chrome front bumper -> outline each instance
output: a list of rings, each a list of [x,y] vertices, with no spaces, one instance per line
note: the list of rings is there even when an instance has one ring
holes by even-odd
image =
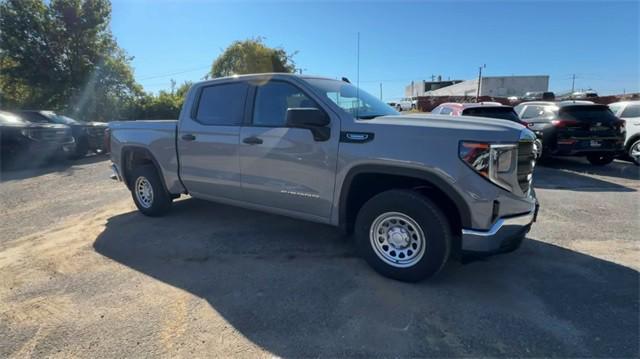
[[[513,242],[521,240],[528,232],[532,223],[536,220],[539,205],[536,203],[533,207],[530,212],[523,214],[505,218],[500,218],[493,224],[489,230],[483,231],[467,229],[462,229],[462,251],[485,252],[499,252],[501,248],[505,247]]]

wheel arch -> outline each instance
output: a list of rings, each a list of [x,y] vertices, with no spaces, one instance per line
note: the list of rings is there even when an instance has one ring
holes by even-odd
[[[629,137],[629,138],[626,142],[625,147],[625,151],[628,152],[631,147],[632,144],[637,141],[640,140],[640,132],[639,132]]]
[[[435,200],[436,204],[444,209],[447,214],[456,214],[452,227],[471,227],[471,210],[460,193],[448,182],[436,174],[425,170],[384,165],[359,165],[349,170],[343,182],[339,198],[339,211],[338,218],[339,226],[343,232],[348,233],[352,232],[356,214],[366,200],[376,194],[392,188],[403,188],[414,189]],[[364,183],[376,183],[372,187],[361,189],[355,188]]]
[[[131,178],[130,178],[133,168],[138,165],[150,164],[153,165],[158,174],[163,187],[166,192],[169,193],[165,181],[161,167],[152,152],[147,148],[135,145],[128,145],[121,148],[121,173],[123,180],[128,188],[131,189]]]

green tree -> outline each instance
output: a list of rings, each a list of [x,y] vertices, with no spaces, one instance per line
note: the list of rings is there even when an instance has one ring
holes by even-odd
[[[51,109],[69,114],[81,119],[106,120],[120,117],[122,112],[143,95],[142,88],[135,82],[130,65],[131,58],[118,46],[109,29],[111,6],[109,0],[52,0],[46,4],[43,0],[6,0],[0,2],[0,87],[0,100],[3,106]]]
[[[220,77],[241,74],[273,72],[278,72],[291,73],[295,71],[295,64],[292,59],[295,53],[289,54],[284,49],[267,47],[263,42],[263,38],[256,38],[243,41],[234,41],[214,62],[210,74],[213,77]]]
[[[185,82],[171,92],[165,91],[161,91],[156,95],[147,93],[136,98],[136,100],[131,102],[129,107],[123,115],[123,119],[176,119],[179,115],[181,109],[187,92],[192,84],[191,82]],[[172,87],[175,86],[175,81],[171,80]]]

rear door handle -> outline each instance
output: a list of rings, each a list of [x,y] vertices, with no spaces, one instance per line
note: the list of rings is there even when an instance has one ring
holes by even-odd
[[[248,137],[243,139],[243,142],[247,144],[253,145],[258,144],[262,144],[263,142],[263,140],[257,137],[253,136],[252,137]]]
[[[186,141],[193,141],[197,138],[192,134],[185,134],[184,136],[183,134],[181,138]]]

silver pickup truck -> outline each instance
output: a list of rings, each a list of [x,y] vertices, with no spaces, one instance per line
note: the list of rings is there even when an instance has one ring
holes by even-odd
[[[178,121],[131,121],[110,123],[110,146],[115,178],[125,181],[140,212],[150,216],[163,215],[169,210],[172,200],[185,193],[194,197],[339,226],[346,234],[353,233],[360,253],[375,270],[388,277],[406,281],[416,281],[436,274],[449,258],[465,252],[497,253],[516,249],[535,220],[538,207],[532,184],[532,175],[535,164],[532,132],[514,122],[474,117],[456,117],[433,115],[401,115],[383,102],[343,80],[283,74],[260,74],[222,78],[194,84],[188,93]]]

